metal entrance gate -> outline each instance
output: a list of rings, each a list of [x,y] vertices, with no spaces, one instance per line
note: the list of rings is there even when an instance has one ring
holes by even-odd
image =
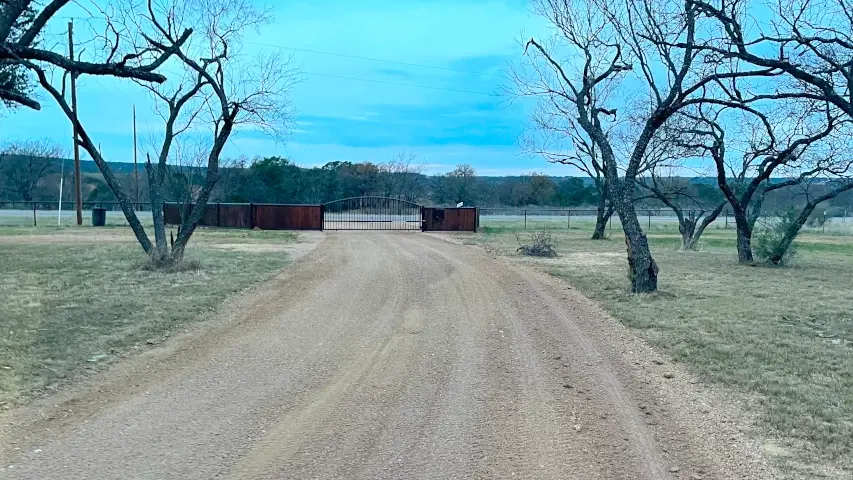
[[[422,227],[422,207],[415,203],[399,199],[383,197],[367,196],[369,197],[356,197],[332,201],[323,205],[323,229],[328,230],[401,230],[420,231]]]

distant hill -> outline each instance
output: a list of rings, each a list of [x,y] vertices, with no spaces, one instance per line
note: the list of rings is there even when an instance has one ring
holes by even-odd
[[[131,162],[108,162],[114,173],[121,174],[129,174],[134,172],[134,164]],[[506,180],[518,180],[524,178],[518,175],[498,176],[487,176],[483,175],[477,177],[484,180],[489,184],[494,184],[502,182]],[[95,162],[91,160],[81,160],[81,173],[86,174],[99,174],[100,172]],[[716,177],[710,176],[706,177],[690,177],[690,183],[706,185],[716,185],[717,181]],[[60,170],[62,161],[66,162],[64,167],[69,170],[73,168],[73,159],[56,160],[56,169]],[[587,176],[578,176],[583,179],[584,185],[588,186],[593,184],[593,180]],[[571,177],[569,176],[550,176],[553,180],[558,181]],[[771,183],[785,181],[786,178],[777,177],[770,179]],[[144,174],[144,163],[140,162],[138,166],[140,174]],[[15,156],[10,156],[9,160],[16,161]]]
[[[108,162],[113,171],[117,173],[133,173],[133,163],[119,162]],[[85,174],[92,173],[100,173],[96,163],[91,160],[81,160],[81,173]],[[58,159],[54,160],[55,164],[54,168],[58,171],[62,168],[62,163],[65,162],[65,170],[72,171],[73,167],[73,159],[68,158],[66,159]],[[19,155],[9,155],[3,157],[3,162],[7,161],[13,163],[22,161],[23,157]],[[140,163],[139,168],[145,168]]]
[[[108,162],[111,169],[116,173],[132,173],[134,170],[134,163],[118,162]],[[81,160],[81,173],[101,173],[95,162],[90,160]],[[67,159],[66,168],[73,167],[73,159]],[[145,166],[139,163],[138,168],[141,173]]]

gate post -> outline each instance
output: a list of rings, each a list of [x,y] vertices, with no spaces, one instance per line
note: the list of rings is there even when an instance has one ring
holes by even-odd
[[[424,214],[425,210],[424,207],[420,206],[419,208],[421,220],[421,231],[424,232],[426,231],[426,217],[425,219]]]
[[[249,205],[250,211],[250,229],[254,229],[255,225],[255,208],[254,203],[250,203]]]

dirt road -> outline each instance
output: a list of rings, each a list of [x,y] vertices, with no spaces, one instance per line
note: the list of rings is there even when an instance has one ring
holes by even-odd
[[[4,418],[0,477],[44,479],[53,478],[562,478],[566,479],[769,478],[753,448],[683,375],[562,283],[505,259],[496,259],[482,251],[423,234],[369,233],[329,234],[323,244],[258,291],[238,300],[220,325],[115,368],[89,390],[54,406],[32,407]]]

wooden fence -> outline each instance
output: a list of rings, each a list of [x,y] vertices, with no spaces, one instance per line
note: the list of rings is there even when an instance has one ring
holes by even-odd
[[[442,208],[424,207],[422,211],[423,213],[423,231],[476,231],[479,226],[479,213],[478,209],[474,207],[452,208]]]
[[[246,204],[213,203],[207,205],[198,225],[203,226],[230,228],[258,228],[268,230],[323,230],[322,205]],[[177,225],[181,224],[181,204],[167,203],[164,207],[164,215],[166,224]]]

